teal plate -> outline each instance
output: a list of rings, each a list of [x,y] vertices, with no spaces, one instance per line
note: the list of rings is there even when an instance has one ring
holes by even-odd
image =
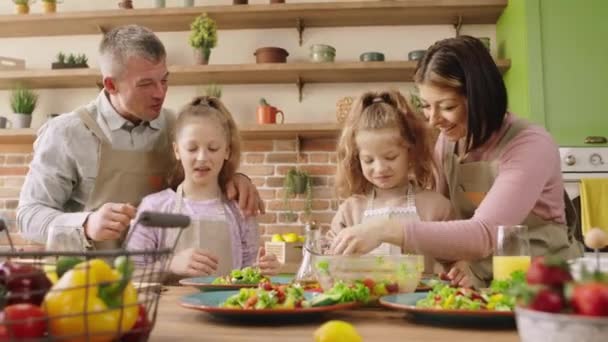
[[[229,285],[212,284],[212,282],[218,277],[214,276],[203,276],[205,277],[186,278],[179,281],[180,284],[184,286],[188,286],[197,288],[202,291],[217,291],[234,290],[242,288],[250,288],[257,287],[259,284],[227,284]],[[273,276],[269,278],[273,284],[290,284],[293,280],[293,276]]]
[[[261,321],[266,323],[273,322],[277,319],[281,321],[290,320],[296,320],[299,322],[307,322],[301,320],[302,317],[321,316],[322,314],[334,311],[349,309],[358,306],[358,303],[348,303],[315,307],[291,309],[270,309],[248,310],[219,307],[227,298],[239,292],[240,291],[215,291],[213,292],[202,292],[196,293],[182,297],[180,301],[181,306],[187,308],[206,312],[216,317],[226,319],[235,319],[244,322],[250,321],[252,322]],[[308,292],[304,293],[306,300],[311,300],[315,294]]]
[[[426,297],[428,293],[408,293],[406,294],[398,294],[381,297],[379,301],[381,305],[390,308],[407,312],[413,320],[422,323],[438,325],[478,327],[497,328],[515,328],[515,322],[514,313],[512,312],[485,310],[455,310],[422,308],[416,307],[417,301]]]

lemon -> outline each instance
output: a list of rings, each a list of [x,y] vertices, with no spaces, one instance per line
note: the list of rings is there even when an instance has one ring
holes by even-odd
[[[306,239],[306,237],[302,235],[301,235],[299,236],[298,237],[298,242],[304,243]]]
[[[361,342],[362,338],[351,324],[347,322],[338,320],[333,320],[325,323],[318,328],[314,333],[314,342]]]
[[[272,242],[282,242],[284,241],[282,236],[279,234],[274,234],[271,239]]]
[[[283,234],[283,240],[286,242],[298,242],[299,240],[299,238],[297,234],[295,233],[286,233],[288,234]]]
[[[55,284],[58,280],[58,276],[56,272],[56,268],[55,265],[44,265],[43,267],[43,271],[44,271],[47,277],[51,282],[53,284]]]

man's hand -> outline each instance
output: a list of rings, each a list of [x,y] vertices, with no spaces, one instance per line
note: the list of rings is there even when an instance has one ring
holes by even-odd
[[[130,204],[114,203],[106,203],[88,217],[84,224],[85,235],[90,239],[94,241],[99,241],[118,240],[128,228],[131,220],[136,217],[136,208]]]
[[[207,251],[196,248],[188,248],[174,255],[169,266],[169,270],[176,275],[193,277],[200,276],[206,276],[211,274],[218,268],[218,258]]]
[[[256,188],[252,183],[249,178],[241,174],[237,174],[226,184],[226,194],[229,199],[234,200],[238,200],[240,209],[246,217],[252,216],[256,216],[259,214],[264,214],[264,204]]]

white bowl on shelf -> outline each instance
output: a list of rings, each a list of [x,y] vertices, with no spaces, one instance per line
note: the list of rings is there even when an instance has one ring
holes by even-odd
[[[521,342],[540,342],[544,341],[559,342],[606,342],[608,339],[608,317],[594,317],[571,314],[555,314],[518,307],[515,309],[517,328]]]

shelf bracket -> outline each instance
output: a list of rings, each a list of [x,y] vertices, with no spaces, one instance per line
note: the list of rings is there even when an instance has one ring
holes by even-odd
[[[299,42],[299,46],[302,46],[303,42],[303,33],[305,28],[303,22],[304,21],[300,18],[297,18],[296,21],[296,28],[298,32]]]
[[[304,84],[302,81],[301,77],[298,76],[296,83],[298,90],[299,101],[301,104],[303,97],[303,90]]]
[[[456,20],[457,21],[453,24],[455,31],[456,36],[457,38],[460,34],[461,29],[463,24],[463,19],[461,15],[460,14]]]
[[[97,28],[100,34],[104,35],[106,34],[108,30],[101,25],[97,25]]]

